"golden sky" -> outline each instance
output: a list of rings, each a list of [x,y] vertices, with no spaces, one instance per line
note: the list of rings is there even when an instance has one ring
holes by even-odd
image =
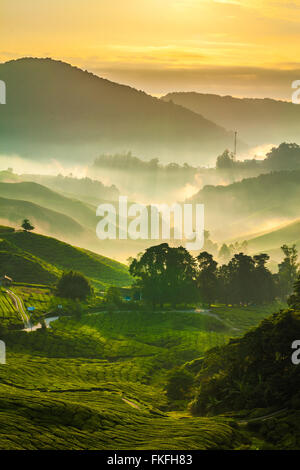
[[[93,71],[105,77],[137,86],[153,93],[164,93],[169,83],[172,89],[204,89],[209,92],[220,87],[220,92],[232,91],[235,95],[259,93],[280,94],[279,90],[289,86],[289,79],[300,79],[295,73],[300,67],[300,0],[289,1],[251,0],[0,0],[0,62],[23,56],[50,57],[60,59]],[[262,90],[257,90],[257,83],[261,84]],[[251,86],[254,78],[256,85]]]

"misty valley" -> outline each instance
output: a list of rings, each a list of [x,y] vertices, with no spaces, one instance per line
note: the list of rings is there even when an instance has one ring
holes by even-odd
[[[157,97],[131,86],[120,84],[58,59],[25,57],[0,63],[0,77],[5,81],[7,96],[0,108],[0,339],[0,450],[163,450],[184,451],[229,450],[300,450],[300,376],[299,372],[300,310],[300,145],[299,138],[300,108],[292,102],[272,99],[227,96],[209,93],[170,91]],[[126,463],[123,456],[115,456],[110,463],[137,464],[134,456]]]

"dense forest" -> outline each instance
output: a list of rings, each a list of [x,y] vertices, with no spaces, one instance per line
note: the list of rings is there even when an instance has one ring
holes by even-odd
[[[154,308],[158,304],[162,307],[166,302],[175,306],[179,304],[201,301],[209,306],[214,303],[222,303],[228,305],[240,305],[261,304],[271,302],[276,298],[286,301],[292,291],[299,272],[298,255],[296,247],[282,246],[284,259],[278,266],[278,273],[272,274],[266,265],[269,256],[263,253],[251,256],[240,253],[234,255],[227,264],[218,265],[211,254],[205,251],[194,257],[183,247],[171,247],[166,243],[149,248],[137,258],[132,260],[129,269],[130,274],[136,278],[136,288],[141,290],[143,299],[152,303]]]

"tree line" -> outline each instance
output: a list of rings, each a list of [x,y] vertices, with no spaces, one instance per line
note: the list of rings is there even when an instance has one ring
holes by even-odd
[[[171,247],[166,243],[148,248],[141,254],[132,260],[129,269],[130,273],[135,279],[135,287],[140,290],[142,298],[145,302],[152,304],[153,308],[167,304],[175,305],[201,302],[210,305],[214,303],[223,303],[229,305],[248,305],[268,303],[278,299],[285,301],[292,291],[299,272],[298,255],[295,244],[289,248],[286,244],[281,247],[284,257],[283,261],[279,264],[277,273],[273,273],[266,267],[270,255],[263,253],[252,256],[240,252],[234,255],[227,264],[219,265],[212,255],[206,251],[201,252],[198,256],[193,256],[183,247]]]

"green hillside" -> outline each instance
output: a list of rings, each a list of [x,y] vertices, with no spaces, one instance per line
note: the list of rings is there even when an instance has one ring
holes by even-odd
[[[11,199],[0,197],[0,219],[6,223],[19,227],[25,217],[30,219],[33,224],[39,231],[67,239],[74,239],[78,237],[84,237],[87,233],[81,225],[69,216],[57,211],[45,208],[33,202],[29,202],[25,200]]]
[[[29,333],[11,332],[5,337],[8,348],[7,366],[0,366],[0,401],[2,412],[0,418],[0,448],[5,449],[221,449],[238,447],[247,440],[232,424],[231,420],[223,417],[215,418],[194,418],[190,416],[172,415],[168,412],[168,402],[158,375],[165,374],[171,367],[196,357],[214,344],[222,344],[227,340],[226,330],[218,332],[212,328],[211,318],[196,314],[185,314],[173,312],[152,314],[140,312],[105,314],[86,315],[79,321],[67,317],[53,323],[51,329]]]
[[[300,247],[300,221],[298,220],[290,224],[285,224],[285,225],[249,239],[248,241],[248,245],[250,249],[259,250],[270,250],[279,249],[283,243],[290,244],[295,244]]]
[[[5,171],[0,171],[0,180],[1,182],[10,183],[20,182],[20,177],[11,171],[7,170],[3,170]]]
[[[292,171],[279,171],[261,175],[257,177],[243,179],[243,180],[226,186],[220,185],[217,186],[207,185],[189,200],[195,203],[202,203],[205,205],[206,225],[213,232],[223,239],[241,236],[248,233],[256,233],[263,230],[264,226],[292,220],[299,217],[300,181],[300,170]]]
[[[101,288],[108,284],[123,286],[129,285],[131,280],[126,266],[104,257],[73,246],[53,238],[33,233],[29,233],[21,231],[11,232],[0,231],[0,237],[6,241],[0,254],[3,269],[12,277],[17,281],[22,282],[44,283],[46,284],[53,283],[63,270],[75,270],[81,272],[92,280],[95,285]]]
[[[197,394],[191,405],[191,409],[194,415],[202,416],[229,412],[248,417],[248,431],[254,432],[267,442],[282,449],[298,449],[300,444],[300,382],[299,365],[293,364],[291,360],[293,341],[300,336],[300,312],[295,310],[285,310],[271,316],[261,322],[259,326],[245,334],[242,338],[232,339],[225,347],[213,349],[206,354],[203,360],[186,367],[195,374]],[[275,417],[269,421],[252,419],[275,413]]]
[[[71,197],[67,197],[40,184],[31,181],[27,182],[22,181],[15,183],[8,183],[0,182],[0,221],[2,218],[3,223],[10,224],[19,227],[24,217],[29,218],[39,232],[55,237],[72,244],[78,245],[90,250],[102,253],[111,258],[125,260],[143,250],[148,243],[143,240],[128,240],[124,250],[124,240],[99,240],[96,234],[96,227],[99,220],[96,215],[96,206]],[[105,201],[99,199],[98,204]]]
[[[98,180],[86,177],[82,178],[78,178],[71,176],[55,175],[25,174],[20,175],[20,181],[25,181],[36,182],[70,198],[71,197],[81,201],[87,202],[95,206],[98,206],[99,202],[103,200],[118,200],[119,192],[115,185],[107,186]]]
[[[0,193],[3,198],[14,199],[31,202],[50,210],[64,214],[65,216],[73,219],[83,227],[86,227],[95,230],[96,222],[96,207],[93,206],[72,198],[66,197],[40,184],[34,182],[2,183],[0,185]]]
[[[286,312],[269,318],[241,338],[229,339],[233,332],[215,318],[194,312],[135,312],[85,314],[80,319],[64,317],[53,323],[51,328],[30,333],[10,331],[5,335],[7,347],[7,366],[0,366],[0,445],[2,449],[176,449],[184,450],[203,449],[234,449],[295,448],[299,445],[299,399],[299,373],[289,363],[290,342],[299,329],[299,315]],[[194,380],[182,401],[176,402],[167,395],[165,387],[173,370],[185,370]],[[269,422],[250,420],[271,413]],[[191,409],[194,417],[185,406],[197,390]]]

